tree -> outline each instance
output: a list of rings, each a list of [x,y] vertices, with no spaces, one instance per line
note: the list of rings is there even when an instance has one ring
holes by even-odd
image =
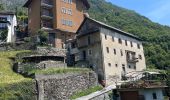
[[[48,39],[48,33],[42,30],[38,30],[39,39],[40,41],[40,45],[47,45]]]

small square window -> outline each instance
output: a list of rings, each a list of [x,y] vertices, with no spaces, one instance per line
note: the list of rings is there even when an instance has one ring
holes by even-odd
[[[108,63],[108,66],[111,67],[111,63]]]
[[[127,66],[130,68],[131,68],[131,65]]]
[[[142,59],[142,55],[139,55],[139,59],[143,60]]]
[[[133,42],[131,42],[131,47],[133,47]]]
[[[105,39],[107,40],[107,35],[105,35]]]
[[[158,98],[157,97],[156,93],[153,93],[152,95],[154,100]]]
[[[114,53],[116,56],[116,49],[114,49]]]
[[[119,37],[119,40],[118,40],[121,45],[122,43],[122,41]]]
[[[137,44],[138,49],[140,49],[140,44]]]
[[[123,52],[124,51],[120,50],[121,56],[123,56]]]
[[[109,47],[106,47],[107,53],[109,53]]]
[[[115,64],[116,67],[118,67],[118,64]]]
[[[88,50],[88,54],[91,55],[92,55],[92,50]]]
[[[114,43],[114,36],[112,36],[112,40]]]
[[[128,46],[127,40],[125,40],[125,45]]]

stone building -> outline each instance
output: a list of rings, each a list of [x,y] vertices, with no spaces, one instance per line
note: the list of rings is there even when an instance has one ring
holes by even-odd
[[[90,6],[87,0],[29,0],[25,3],[24,7],[27,7],[28,9],[28,29],[32,36],[36,35],[35,33],[40,29],[42,29],[48,32],[49,34],[49,43],[58,48],[64,48],[65,46],[65,41],[74,37],[77,30],[84,19],[84,14],[86,11]]]
[[[8,32],[6,42],[15,42],[16,38],[16,36],[15,29],[17,25],[17,21],[15,13],[11,12],[0,12],[0,30],[8,30]]]
[[[77,48],[76,52],[73,52],[72,57],[73,55],[76,62],[76,66],[89,67],[93,69],[98,75],[99,81],[105,81],[107,85],[112,84],[113,84],[118,81],[121,81],[126,75],[127,74],[134,71],[141,71],[145,69],[146,69],[146,67],[144,53],[141,39],[129,33],[123,31],[100,22],[88,17],[86,17],[77,32]],[[69,51],[75,51],[76,48],[73,49]]]

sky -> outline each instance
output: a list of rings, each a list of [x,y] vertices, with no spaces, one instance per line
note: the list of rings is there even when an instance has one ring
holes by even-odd
[[[138,13],[142,15],[147,17],[154,22],[155,22],[159,23],[163,25],[167,25],[170,26],[170,0],[105,0],[112,3],[118,6],[128,9],[133,10]]]

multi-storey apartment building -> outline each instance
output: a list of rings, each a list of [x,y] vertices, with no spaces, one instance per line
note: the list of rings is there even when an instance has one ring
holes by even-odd
[[[30,34],[31,32],[31,35],[35,35],[38,30],[41,29],[42,29],[48,32],[49,34],[49,43],[58,48],[64,48],[65,41],[74,37],[77,30],[84,19],[84,14],[85,10],[89,9],[90,6],[87,0],[29,0],[25,3],[24,7],[27,7],[28,9],[28,19],[29,17],[28,24],[28,29]]]
[[[77,46],[79,51],[75,53],[75,59],[77,62],[77,66],[81,66],[88,67],[88,66],[94,70],[98,75],[99,79],[99,81],[104,80],[105,80],[107,85],[112,84],[113,84],[117,81],[121,81],[128,73],[135,71],[141,71],[145,69],[146,67],[144,53],[142,44],[141,39],[133,35],[118,29],[110,26],[103,23],[87,17],[84,21],[80,27],[77,32]]]
[[[5,41],[4,40],[0,40],[0,41],[4,42],[15,42],[16,38],[15,30],[17,25],[17,21],[15,13],[11,12],[0,12],[0,30],[8,30],[8,33]],[[0,35],[1,37],[1,32]]]

